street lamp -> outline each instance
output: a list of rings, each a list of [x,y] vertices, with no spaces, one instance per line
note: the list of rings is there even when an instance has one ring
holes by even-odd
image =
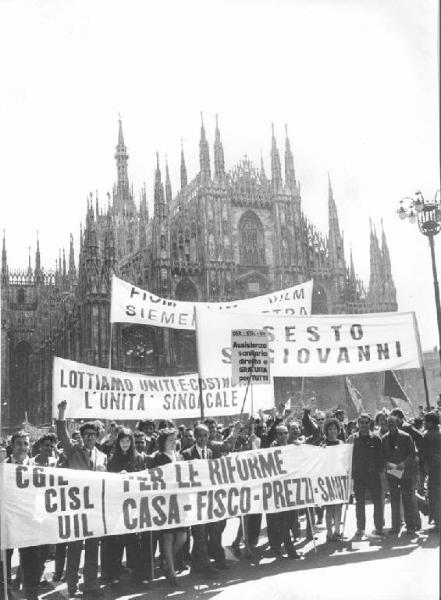
[[[431,255],[434,288],[438,330],[438,348],[441,368],[441,310],[439,286],[438,282],[435,255],[434,237],[441,229],[441,214],[440,189],[435,194],[433,201],[426,201],[421,191],[416,192],[414,198],[408,197],[403,198],[400,202],[400,206],[397,212],[400,219],[407,219],[413,224],[417,221],[420,232],[428,238]]]

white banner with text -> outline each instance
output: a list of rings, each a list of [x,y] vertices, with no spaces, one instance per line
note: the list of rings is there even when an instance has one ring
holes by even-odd
[[[195,330],[195,311],[197,306],[202,306],[213,311],[233,311],[247,313],[264,313],[294,315],[310,315],[313,284],[312,280],[298,285],[261,296],[224,303],[212,303],[179,301],[160,297],[120,279],[113,275],[112,280],[110,322],[119,322],[191,330]]]
[[[205,378],[214,375],[221,377],[231,374],[231,331],[238,329],[264,329],[268,334],[272,377],[319,377],[414,368],[420,367],[420,351],[417,327],[414,313],[387,313],[344,315],[313,315],[300,317],[222,313],[213,320],[211,312],[198,307],[196,332],[200,375]]]
[[[169,377],[155,377],[106,369],[60,358],[54,356],[53,376],[52,417],[57,418],[57,404],[63,400],[67,402],[65,415],[66,419],[93,419],[100,418],[117,420],[154,419],[168,419],[199,418],[201,413],[200,404],[198,374]],[[223,378],[213,377],[200,380],[205,416],[231,416],[240,414],[246,390],[246,385],[232,385],[231,372]],[[253,396],[253,411],[270,409],[274,407],[273,385],[267,385],[255,390]],[[248,394],[243,412],[250,412],[251,406],[250,394]]]
[[[341,445],[332,447],[298,446],[292,445],[235,453],[212,460],[181,461],[136,473],[121,474],[28,466],[4,463],[0,465],[0,473],[8,493],[0,499],[5,517],[3,546],[11,548],[60,543],[83,539],[194,525],[254,513],[277,512],[308,507],[345,503],[349,500],[352,445]]]

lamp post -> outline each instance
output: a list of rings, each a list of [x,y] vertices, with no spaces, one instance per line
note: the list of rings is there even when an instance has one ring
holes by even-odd
[[[441,369],[441,309],[440,296],[435,255],[435,248],[434,237],[441,231],[441,214],[440,191],[438,189],[433,200],[427,202],[420,191],[416,192],[414,199],[410,197],[403,198],[400,202],[400,206],[397,212],[400,219],[407,219],[413,224],[417,222],[420,232],[428,238],[431,256],[433,279],[438,329],[438,347]]]

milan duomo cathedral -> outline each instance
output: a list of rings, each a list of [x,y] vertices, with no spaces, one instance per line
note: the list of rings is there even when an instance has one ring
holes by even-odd
[[[259,169],[246,157],[227,172],[219,127],[216,119],[212,161],[205,129],[202,122],[199,145],[200,170],[189,180],[183,149],[180,167],[180,190],[173,195],[168,165],[162,171],[157,160],[153,193],[153,214],[149,216],[146,187],[142,188],[137,202],[128,175],[128,154],[120,121],[115,155],[117,178],[106,209],[89,195],[84,228],[81,232],[79,254],[75,252],[72,234],[68,251],[60,254],[55,271],[43,268],[38,239],[34,259],[25,271],[9,268],[6,242],[3,236],[1,276],[1,354],[3,423],[12,427],[23,422],[26,410],[29,421],[39,424],[50,422],[52,361],[54,355],[93,365],[108,366],[110,338],[109,314],[111,273],[161,296],[182,300],[225,301],[269,293],[310,279],[314,280],[312,312],[316,314],[397,311],[396,292],[392,276],[388,246],[383,230],[380,242],[372,224],[370,236],[370,279],[367,289],[356,275],[351,255],[347,261],[331,181],[328,185],[328,230],[325,236],[303,214],[300,183],[297,179],[288,134],[285,141],[284,177],[277,143],[273,131],[271,145],[271,174],[267,176],[262,161]],[[196,372],[195,334],[190,331],[117,324],[112,331],[112,368],[160,376]],[[345,404],[341,378],[308,380],[307,387],[321,406]],[[380,384],[375,374],[354,378],[369,407],[374,410]],[[283,396],[295,388],[294,381],[279,381],[275,393]]]

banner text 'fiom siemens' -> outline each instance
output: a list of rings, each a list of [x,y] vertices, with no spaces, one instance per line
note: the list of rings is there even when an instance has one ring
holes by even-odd
[[[225,303],[211,303],[179,301],[160,297],[113,276],[112,283],[110,321],[150,325],[169,328],[195,330],[195,311],[197,306],[203,306],[213,311],[237,311],[245,313],[263,313],[295,315],[305,315],[310,314],[313,282],[310,281],[262,296]]]

